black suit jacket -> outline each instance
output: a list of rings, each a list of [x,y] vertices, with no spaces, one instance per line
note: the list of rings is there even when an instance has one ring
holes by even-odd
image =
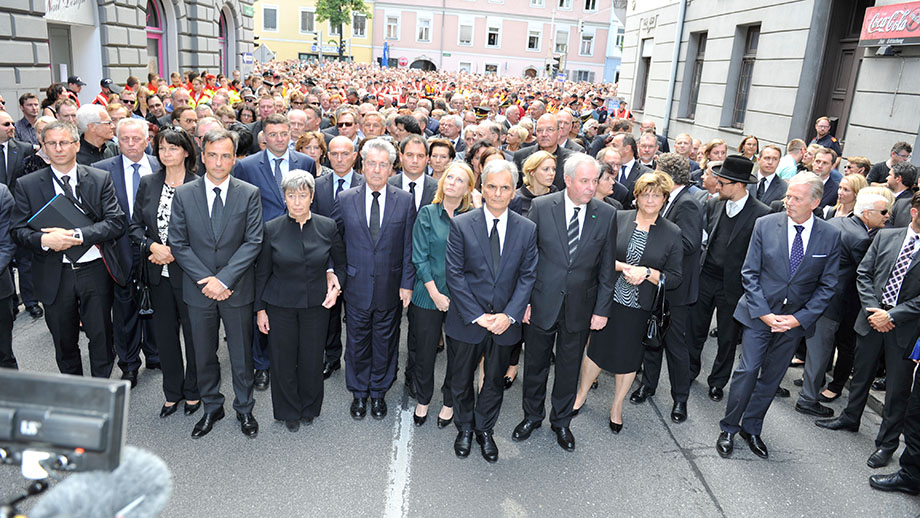
[[[831,205],[836,205],[838,196],[839,180],[834,179],[832,174],[824,185],[824,190],[818,209],[822,209],[826,206]]]
[[[727,249],[711,249],[712,237],[725,215],[726,200],[710,199],[705,209],[707,224],[706,228],[709,238],[701,254],[700,265],[704,266],[708,254],[717,254],[722,258],[723,266],[722,288],[728,301],[734,306],[744,293],[742,282],[741,271],[749,245],[755,223],[757,219],[770,213],[770,208],[750,196],[741,211],[735,216],[736,220],[730,236]]]
[[[639,265],[659,270],[666,275],[665,287],[677,285],[681,283],[683,273],[681,266],[683,254],[682,249],[681,229],[663,217],[659,217],[654,224],[650,227],[646,246],[640,259]],[[616,260],[626,262],[628,246],[636,227],[636,210],[626,210],[617,212],[617,227]],[[639,288],[639,303],[644,310],[651,311],[657,291],[657,285],[644,281]]]
[[[279,307],[304,309],[321,305],[326,298],[326,269],[331,264],[341,284],[345,278],[345,247],[334,220],[314,213],[302,227],[287,214],[283,214],[265,224],[261,251],[256,262],[255,276],[256,290],[255,311],[265,309],[268,304]]]
[[[679,285],[670,282],[666,282],[668,300],[671,305],[689,305],[696,302],[699,288],[699,281],[703,218],[701,205],[692,195],[689,186],[685,186],[667,208],[664,217],[676,225],[680,230],[682,245],[682,260],[681,264],[682,280]]]
[[[334,196],[338,178],[335,172],[318,177],[315,181],[313,201],[311,207],[311,212],[332,218],[333,208],[335,200]],[[352,175],[350,188],[358,187],[364,184],[364,176],[355,171]]]
[[[263,222],[260,195],[257,188],[230,175],[223,185],[227,187],[225,207],[219,233],[215,235],[212,229],[205,190],[205,179],[202,177],[178,187],[174,196],[168,236],[168,241],[176,261],[185,273],[183,277],[183,300],[190,306],[205,308],[213,306],[217,302],[205,296],[197,282],[212,275],[234,292],[224,303],[234,307],[241,307],[254,302],[254,273],[253,264],[260,251],[263,237]]]
[[[564,165],[565,161],[573,152],[565,148],[557,146],[556,151],[554,154],[556,159],[556,173],[554,177],[553,183],[559,191],[565,189],[564,176]],[[523,164],[529,156],[539,150],[541,150],[537,144],[516,151],[513,156],[513,160],[519,171],[523,171]],[[523,174],[520,174],[517,187],[523,186]]]
[[[416,211],[416,212],[422,207],[431,203],[437,191],[438,181],[426,174],[423,174],[418,182],[423,182],[421,198],[421,202]],[[403,173],[400,173],[389,178],[388,183],[398,189],[402,189]],[[417,190],[419,187],[417,184],[416,186]],[[413,208],[414,206],[414,199],[413,201]]]
[[[143,244],[143,263],[147,270],[148,282],[154,285],[159,285],[163,265],[157,265],[149,261],[151,243],[163,244],[160,238],[157,223],[157,215],[161,194],[166,177],[165,172],[158,172],[153,174],[142,177],[138,189],[135,201],[134,210],[128,229],[128,236],[133,246],[138,247]],[[181,280],[183,273],[177,262],[173,261],[167,267],[170,278],[176,280],[176,286],[181,287]],[[183,183],[188,183],[198,178],[195,174],[186,172]]]
[[[828,223],[840,231],[841,245],[841,252],[838,281],[833,295],[823,316],[831,319],[840,323],[845,315],[854,307],[859,308],[859,296],[856,287],[856,270],[866,253],[872,239],[867,228],[861,220],[853,214],[847,217],[833,218],[829,219]]]
[[[586,149],[573,139],[572,138],[568,138],[565,143],[564,147],[569,150],[573,152],[584,153]]]
[[[653,171],[640,163],[638,159],[636,159],[629,171],[626,180],[626,181],[621,184],[627,189],[627,197],[625,202],[623,203],[624,207],[633,205],[634,199],[633,191],[635,183],[643,174],[651,172]],[[618,179],[619,177],[619,171],[616,171]]]
[[[249,125],[249,129],[252,135],[252,142],[249,150],[248,151],[247,155],[252,155],[257,153],[261,150],[259,146],[258,139],[258,133],[262,131],[264,127],[263,121],[261,119],[256,121]],[[203,168],[200,172],[204,174]]]
[[[903,228],[908,226],[911,222],[910,207],[911,209],[911,201],[914,191],[909,188],[899,194],[896,198],[892,206],[891,215],[886,226],[892,228]]]
[[[24,160],[29,156],[35,154],[35,149],[31,144],[12,139],[7,143],[6,172],[6,176],[0,179],[0,181],[8,186],[11,193],[15,191],[15,184],[18,178],[24,174]]]
[[[536,224],[538,257],[536,280],[530,300],[531,310],[530,323],[544,330],[550,330],[560,319],[565,319],[565,327],[570,333],[589,330],[591,314],[607,316],[613,296],[615,273],[615,247],[617,235],[616,214],[615,209],[595,198],[586,203],[583,225],[574,257],[569,256],[567,221],[565,215],[565,191],[534,198],[528,218]],[[559,314],[564,303],[565,314]]]
[[[44,304],[54,303],[57,294],[63,269],[63,253],[43,249],[41,243],[42,232],[35,231],[28,227],[27,220],[55,196],[55,181],[50,166],[20,178],[16,185],[12,229],[14,239],[21,245],[28,247],[33,253],[33,277],[38,299]],[[93,214],[88,214],[95,223],[82,229],[84,244],[93,245],[114,246],[114,242],[125,233],[127,226],[124,214],[117,201],[111,177],[108,173],[88,166],[77,165],[77,193],[84,206],[92,209]]]
[[[538,256],[536,234],[536,227],[532,221],[509,210],[507,226],[497,274],[493,273],[491,250],[483,207],[454,217],[451,221],[446,252],[447,285],[451,296],[451,301],[445,320],[445,333],[451,338],[469,343],[480,343],[486,338],[487,330],[472,321],[484,314],[504,313],[515,321],[503,334],[492,336],[495,344],[509,346],[519,342],[521,335],[521,322],[535,282]]]
[[[656,133],[656,137],[658,144],[658,149],[660,153],[666,153],[671,151],[669,146],[668,139],[662,135],[657,135]]]
[[[5,274],[14,255],[16,248],[12,238],[11,229],[12,214],[14,207],[14,201],[9,189],[6,185],[0,183],[0,271],[5,273],[0,275],[0,299],[4,299],[15,294],[15,288],[13,284],[11,275]]]
[[[774,175],[774,176],[764,194],[759,201],[764,204],[769,206],[773,202],[778,200],[782,201],[785,195],[788,185],[786,181]],[[758,184],[756,183],[748,185],[747,189],[750,195],[756,199]]]
[[[867,335],[872,329],[868,322],[866,307],[880,308],[884,290],[908,232],[908,228],[881,229],[876,235],[863,259],[857,269],[856,283],[862,308],[853,329],[861,336]],[[904,348],[905,356],[911,352],[920,332],[920,271],[917,251],[920,247],[915,244],[912,258],[901,284],[896,303],[888,312],[895,324],[894,330],[898,344]]]

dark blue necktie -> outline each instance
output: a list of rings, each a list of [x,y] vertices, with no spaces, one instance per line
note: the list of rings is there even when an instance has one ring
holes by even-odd
[[[804,250],[803,241],[801,235],[804,229],[804,225],[795,225],[796,235],[794,239],[790,255],[790,277],[793,276],[804,258]]]
[[[139,171],[141,166],[137,163],[133,163],[132,166],[133,170],[132,181],[133,185],[132,186],[133,191],[132,196],[132,200],[136,200],[136,194],[139,186],[140,178],[140,173]]]
[[[282,183],[282,177],[281,164],[283,160],[281,157],[273,159],[275,163],[274,170],[274,174],[275,180],[280,190]]]

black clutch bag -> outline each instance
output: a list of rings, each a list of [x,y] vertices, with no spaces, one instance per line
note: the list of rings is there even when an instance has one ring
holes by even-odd
[[[658,351],[662,349],[663,345],[663,338],[670,324],[670,314],[669,305],[666,299],[665,289],[665,274],[662,272],[658,283],[657,290],[651,313],[647,322],[646,331],[641,342],[645,348],[654,351]]]
[[[152,307],[148,277],[148,270],[144,256],[146,247],[146,236],[144,240],[140,245],[140,257],[143,259],[138,263],[137,273],[134,277],[132,284],[133,295],[137,305],[139,316],[148,318],[153,316],[154,310]]]

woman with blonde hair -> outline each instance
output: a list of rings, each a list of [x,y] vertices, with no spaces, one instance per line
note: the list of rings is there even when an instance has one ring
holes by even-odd
[[[700,166],[703,171],[707,170],[708,162],[717,161],[724,161],[727,154],[727,145],[725,141],[721,139],[713,139],[699,150],[699,154],[701,158],[700,162]]]
[[[824,213],[824,219],[829,219],[837,217],[846,217],[853,213],[855,207],[857,194],[864,188],[868,187],[868,183],[864,176],[857,174],[852,174],[843,177],[840,182],[838,189],[838,201],[836,205],[832,206],[827,206],[823,209]]]

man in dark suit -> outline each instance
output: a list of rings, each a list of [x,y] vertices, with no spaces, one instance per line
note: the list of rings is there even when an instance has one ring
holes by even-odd
[[[366,142],[362,149],[362,161],[365,181],[364,185],[341,192],[334,204],[333,215],[345,240],[348,261],[344,289],[347,329],[345,354],[346,364],[346,386],[354,397],[349,413],[355,419],[363,419],[367,412],[367,399],[371,398],[371,416],[382,420],[387,414],[385,395],[395,380],[398,360],[399,325],[403,308],[409,306],[414,280],[414,268],[411,263],[412,233],[416,214],[409,193],[387,184],[396,156],[396,150],[389,142],[378,138]]]
[[[596,158],[600,163],[608,165],[610,169],[611,193],[609,196],[620,204],[619,210],[626,208],[625,204],[630,196],[628,189],[623,185],[617,181],[617,176],[619,175],[621,158],[618,151],[612,148],[603,148],[597,154]],[[604,180],[603,175],[600,180]]]
[[[658,149],[663,153],[671,152],[670,150],[667,138],[662,135],[657,135],[656,122],[647,119],[640,124],[640,130],[642,133],[651,132],[655,137],[658,145]]]
[[[417,213],[422,207],[431,203],[437,190],[438,181],[426,174],[428,163],[428,144],[424,138],[416,134],[408,134],[399,145],[399,160],[402,167],[402,172],[389,178],[388,183],[393,186],[409,193],[413,196],[413,205]]]
[[[617,179],[617,182],[623,185],[628,190],[629,195],[623,207],[632,206],[633,200],[633,187],[637,179],[643,174],[652,171],[638,162],[637,157],[638,150],[636,140],[630,135],[622,133],[614,136],[611,142],[613,148],[617,150],[620,155],[620,166]]]
[[[914,375],[913,388],[909,399],[904,422],[904,436],[905,448],[900,457],[900,469],[896,472],[884,475],[872,475],[869,480],[871,487],[884,491],[898,491],[913,495],[920,494],[920,369],[917,369]],[[916,363],[920,363],[920,348],[915,346],[910,358]]]
[[[573,127],[574,119],[571,109],[564,108],[556,113],[559,131],[557,144],[574,153],[584,153],[585,150],[579,143],[568,137]]]
[[[640,165],[641,165],[653,171],[658,169],[657,163],[659,144],[654,133],[646,132],[640,135],[637,147]]]
[[[840,239],[838,230],[814,216],[813,212],[821,200],[823,184],[817,176],[810,173],[802,173],[790,179],[786,197],[787,212],[762,216],[756,223],[742,271],[743,294],[733,315],[743,326],[741,358],[733,374],[725,415],[720,422],[721,433],[716,444],[717,451],[723,458],[732,455],[734,434],[739,433],[758,457],[767,458],[768,450],[761,437],[763,420],[799,342],[814,333],[815,324],[833,295],[838,276]]]
[[[15,287],[11,276],[0,274],[0,368],[19,369],[12,347],[12,333],[14,318],[13,309],[16,297]],[[0,183],[0,273],[8,268],[16,250],[10,231],[12,213],[14,206],[14,200],[9,190],[5,184]]]
[[[264,123],[265,119],[276,112],[276,108],[274,100],[271,96],[263,94],[259,99],[257,105],[258,119],[249,126],[250,131],[253,137],[251,146],[247,154],[252,155],[259,153],[261,151],[257,137],[260,132],[264,132]]]
[[[824,314],[817,320],[815,334],[806,340],[807,354],[805,362],[802,389],[795,407],[800,413],[822,417],[831,417],[834,411],[818,402],[818,393],[825,380],[826,368],[833,355],[841,322],[854,322],[852,311],[859,309],[859,296],[856,287],[856,270],[871,243],[873,233],[884,226],[889,216],[887,212],[888,201],[880,195],[862,191],[857,197],[853,214],[847,217],[832,217],[827,221],[841,232],[841,246],[840,274],[834,294]]]
[[[567,451],[575,450],[575,441],[569,426],[572,417],[582,359],[589,332],[602,329],[606,324],[614,286],[616,228],[616,213],[609,205],[593,198],[597,185],[599,164],[587,154],[575,153],[568,159],[565,172],[566,190],[535,199],[528,217],[536,224],[538,255],[536,275],[542,282],[534,288],[522,322],[530,324],[525,333],[526,337],[523,408],[525,417],[514,430],[512,437],[516,441],[526,440],[536,428],[540,427],[545,415],[545,399],[551,356],[555,347],[555,373],[550,420],[558,444]]]
[[[23,174],[24,159],[35,153],[34,147],[27,143],[14,139],[15,134],[13,118],[6,111],[0,111],[0,182],[8,186],[10,193],[14,192],[16,180]],[[26,246],[17,246],[14,261],[17,270],[21,300],[27,312],[34,318],[41,318],[44,314],[35,297],[31,268],[32,253]],[[18,306],[18,301],[13,300],[14,313]],[[12,275],[12,267],[9,271]]]
[[[80,141],[76,128],[69,123],[53,122],[43,129],[42,138],[51,166],[19,178],[16,186],[12,228],[14,240],[33,251],[33,268],[38,300],[44,305],[46,322],[54,343],[57,363],[60,373],[82,375],[83,371],[78,341],[81,322],[89,341],[91,375],[108,379],[111,373],[114,357],[111,312],[113,300],[113,283],[98,245],[109,247],[126,232],[126,220],[117,200],[111,177],[103,171],[75,163]],[[94,223],[78,229],[48,228],[36,231],[28,227],[28,220],[57,194],[62,194],[82,208]],[[83,255],[72,261],[63,253],[74,246],[88,247]]]
[[[281,181],[290,171],[303,170],[316,176],[316,165],[312,157],[290,149],[290,123],[284,115],[270,114],[263,121],[263,132],[266,142],[266,149],[239,161],[234,168],[233,175],[237,178],[253,185],[259,189],[261,199],[263,220],[267,222],[284,213],[286,208],[281,189]],[[253,340],[254,386],[257,390],[264,390],[268,388],[270,380],[270,362],[266,336],[256,330]]]
[[[659,158],[658,168],[670,175],[675,184],[663,211],[663,216],[681,229],[682,245],[681,280],[679,284],[665,283],[671,316],[670,325],[664,338],[664,348],[655,352],[646,348],[643,359],[643,373],[640,387],[629,397],[632,403],[639,404],[655,394],[660,374],[663,354],[667,354],[673,404],[670,417],[673,422],[680,423],[687,419],[687,403],[690,387],[689,364],[691,309],[698,297],[702,232],[702,206],[690,193],[689,160],[676,153],[664,153]]]
[[[751,173],[754,164],[740,156],[732,158],[711,168],[717,184],[720,199],[708,201],[704,208],[706,240],[702,250],[698,298],[691,311],[689,378],[694,380],[700,372],[702,351],[708,336],[713,310],[717,310],[718,346],[710,375],[707,380],[709,399],[721,402],[724,387],[728,383],[734,363],[736,347],[740,339],[740,327],[732,315],[743,292],[741,271],[756,220],[769,213],[770,209],[750,195],[747,189],[755,180]]]
[[[533,222],[507,209],[517,185],[517,170],[509,161],[497,160],[486,165],[481,176],[483,188],[483,207],[455,217],[452,221],[446,252],[447,283],[451,294],[451,302],[444,320],[454,408],[454,421],[459,431],[454,443],[455,454],[462,458],[469,455],[474,431],[483,456],[489,463],[498,461],[498,449],[493,438],[493,430],[499,416],[504,390],[504,376],[509,364],[512,346],[519,342],[521,335],[521,323],[535,283],[538,258],[536,226]],[[479,361],[484,356],[484,378],[477,400],[473,388],[473,377]]]
[[[913,187],[917,186],[918,172],[918,168],[914,164],[907,162],[900,162],[891,168],[886,181],[889,188],[895,194],[895,201],[891,210],[891,217],[888,221],[888,226],[895,228],[903,228],[908,226],[912,220],[910,212],[911,206],[911,201],[914,191]]]
[[[440,136],[450,141],[453,144],[455,153],[460,153],[466,150],[466,143],[461,137],[461,133],[463,126],[462,121],[458,115],[448,114],[441,117],[439,128]]]
[[[564,162],[572,152],[558,145],[559,128],[556,116],[552,114],[544,114],[537,122],[535,132],[537,141],[536,145],[525,147],[515,152],[513,156],[513,161],[519,171],[523,168],[523,164],[530,155],[540,150],[546,151],[554,155],[556,159],[556,174],[553,183],[559,191],[564,189]]]
[[[174,258],[183,271],[183,298],[188,307],[192,327],[198,382],[205,413],[193,429],[192,438],[200,438],[209,433],[214,423],[224,417],[224,397],[220,390],[220,367],[217,356],[219,326],[223,322],[231,365],[232,381],[235,396],[233,404],[244,435],[254,438],[258,432],[258,423],[254,417],[252,341],[253,335],[254,271],[253,264],[261,249],[263,222],[259,189],[230,175],[236,160],[237,134],[224,130],[212,130],[203,137],[202,142],[205,176],[177,187],[173,200],[168,239]]]
[[[780,178],[775,174],[779,161],[782,156],[782,151],[777,145],[769,144],[762,148],[758,160],[758,165],[757,182],[748,186],[749,193],[756,199],[762,203],[769,206],[773,201],[781,200],[785,195],[787,185],[786,181]]]
[[[106,172],[111,176],[117,199],[124,214],[126,229],[133,214],[136,193],[142,177],[159,171],[160,165],[155,157],[144,154],[147,145],[148,129],[146,121],[140,119],[126,118],[120,121],[117,128],[118,143],[120,154],[92,165]],[[114,292],[113,318],[115,349],[118,359],[118,365],[122,372],[122,379],[129,380],[133,388],[137,384],[138,372],[141,365],[140,353],[143,348],[148,369],[157,369],[160,365],[159,355],[153,339],[151,319],[140,319],[138,309],[130,284],[125,286],[115,285]],[[143,263],[139,250],[132,246],[126,233],[118,241],[118,249],[122,265],[130,272],[134,272]]]
[[[827,206],[834,206],[837,202],[837,193],[839,185],[839,180],[834,178],[831,173],[836,157],[833,151],[823,148],[816,151],[812,166],[813,172],[820,177],[824,185],[824,190],[822,198],[819,203],[818,210],[822,210]]]
[[[357,156],[354,145],[347,137],[340,136],[332,139],[329,144],[327,155],[334,174],[323,175],[316,179],[314,196],[311,208],[311,212],[324,216],[332,217],[334,203],[340,193],[353,187],[358,187],[364,184],[364,176],[353,169]],[[341,361],[343,349],[342,338],[342,313],[343,297],[339,297],[329,312],[330,321],[328,328],[325,349],[325,358],[323,374],[325,380],[332,376],[333,372],[341,368]]]
[[[912,350],[920,331],[920,273],[917,252],[920,248],[920,194],[915,194],[911,203],[911,224],[906,228],[880,229],[857,269],[857,288],[862,307],[854,328],[858,335],[854,363],[854,370],[847,407],[840,416],[832,420],[816,421],[817,426],[834,430],[857,431],[880,356],[884,353],[887,378],[883,419],[876,440],[876,450],[866,461],[870,468],[886,466],[899,445],[899,437],[902,431],[915,364],[905,358]]]

